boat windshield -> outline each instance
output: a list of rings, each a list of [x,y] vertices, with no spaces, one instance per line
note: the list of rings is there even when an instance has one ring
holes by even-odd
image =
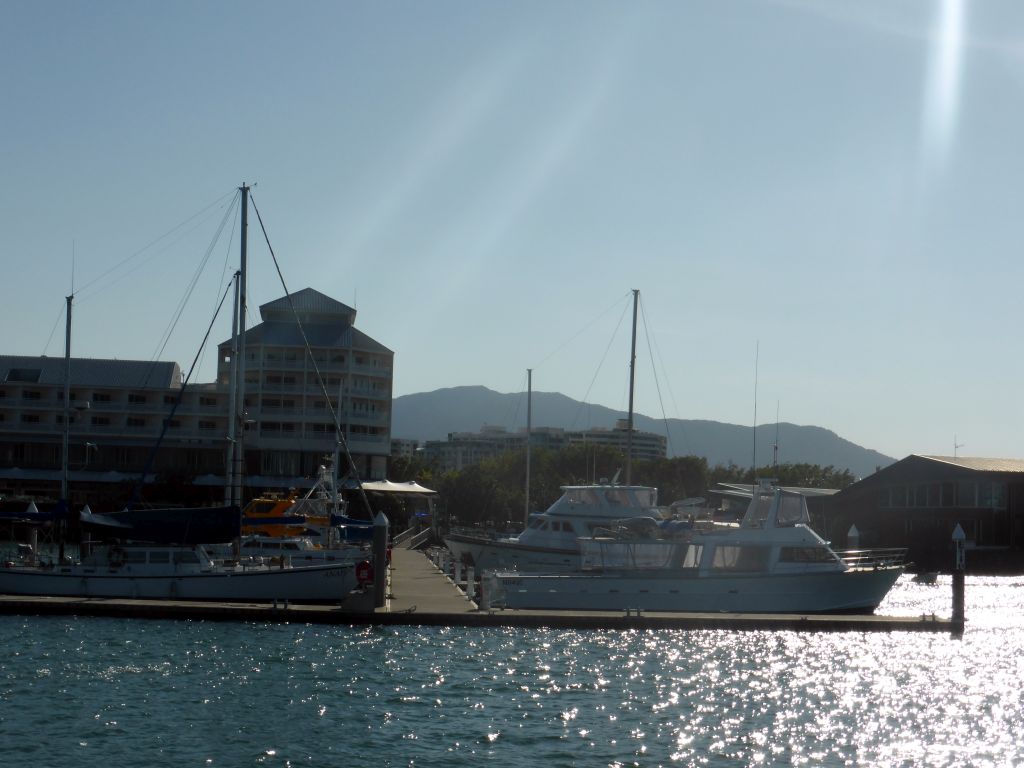
[[[796,494],[782,493],[780,496],[776,521],[776,526],[791,526],[802,523],[807,523],[809,519],[805,501],[801,495]]]

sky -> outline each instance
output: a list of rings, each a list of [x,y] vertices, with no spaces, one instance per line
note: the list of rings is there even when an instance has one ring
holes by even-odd
[[[72,354],[82,357],[174,360],[188,370],[212,321],[211,344],[230,337],[228,312],[213,312],[239,260],[235,191],[248,182],[289,291],[311,287],[358,309],[357,327],[395,352],[394,396],[464,385],[520,393],[532,368],[533,388],[623,410],[627,407],[631,289],[641,291],[634,409],[652,417],[815,425],[896,458],[919,453],[1024,458],[1022,258],[1024,154],[1024,5],[1016,0],[745,0],[432,2],[101,2],[0,0],[0,258],[0,354],[63,356],[63,297],[74,293]],[[249,322],[258,321],[258,306],[285,294],[254,214],[250,216]],[[194,381],[213,381],[215,355],[200,355]]]

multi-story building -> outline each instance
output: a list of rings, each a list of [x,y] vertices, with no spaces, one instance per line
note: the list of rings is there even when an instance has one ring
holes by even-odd
[[[525,429],[512,433],[502,427],[484,426],[479,433],[451,432],[445,441],[427,441],[424,450],[425,458],[444,471],[457,471],[508,451],[525,449],[527,434]],[[536,448],[548,448],[556,450],[575,445],[583,444],[609,446],[620,450],[625,454],[628,442],[628,421],[620,418],[614,428],[593,428],[586,430],[568,430],[552,427],[534,427],[531,431],[531,447]],[[664,435],[634,430],[632,437],[632,457],[639,460],[665,458],[667,454],[667,441]]]
[[[305,486],[337,444],[335,424],[339,424],[361,479],[385,478],[389,450],[393,353],[354,327],[356,311],[310,288],[261,306],[262,323],[245,332],[244,482],[249,490]],[[225,478],[232,341],[220,344],[217,382],[183,387],[178,363],[75,359],[70,360],[69,478],[73,499],[94,501],[98,494],[120,499],[127,485],[146,471],[155,482],[176,485],[183,498],[204,487],[209,498],[217,498]],[[65,364],[63,358],[0,356],[0,493],[58,496],[62,474]]]

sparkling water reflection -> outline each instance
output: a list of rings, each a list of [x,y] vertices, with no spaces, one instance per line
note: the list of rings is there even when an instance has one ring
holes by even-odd
[[[598,632],[334,627],[0,617],[0,641],[8,652],[0,664],[0,728],[6,753],[22,764],[93,766],[177,765],[356,766],[545,763],[559,765],[942,765],[998,766],[1022,764],[1024,635],[1021,631],[1022,579],[968,579],[968,629],[961,641],[942,634],[886,634],[698,631]],[[949,578],[931,587],[903,580],[879,611],[897,615],[950,614]]]

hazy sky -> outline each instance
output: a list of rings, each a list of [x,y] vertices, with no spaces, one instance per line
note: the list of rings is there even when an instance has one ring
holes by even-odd
[[[229,273],[238,266],[236,225],[209,251],[238,184],[249,181],[291,291],[308,286],[358,308],[357,327],[395,351],[395,395],[477,383],[505,393],[525,389],[526,368],[534,368],[534,388],[617,408],[627,406],[628,291],[640,288],[644,317],[638,349],[636,410],[647,415],[752,423],[757,358],[757,421],[819,425],[897,458],[915,452],[966,455],[1024,457],[1023,266],[1024,4],[1015,0],[977,2],[757,0],[434,2],[0,2],[0,218],[2,354],[63,354],[63,297],[75,287],[74,355],[191,362]],[[283,294],[254,217],[251,228],[250,310]],[[208,250],[209,262],[166,348],[160,342]],[[213,380],[213,354],[206,354],[198,380]],[[226,314],[214,329],[215,343],[230,335]]]

